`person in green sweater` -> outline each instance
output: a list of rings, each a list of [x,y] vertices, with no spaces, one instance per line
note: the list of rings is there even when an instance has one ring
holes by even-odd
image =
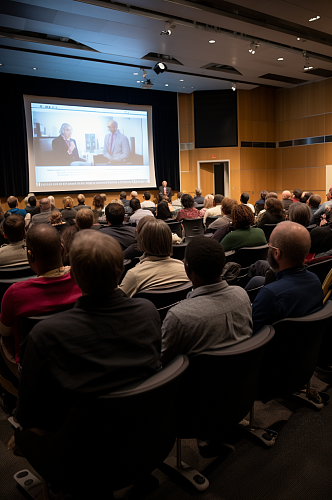
[[[243,247],[251,247],[265,245],[266,241],[265,235],[262,229],[251,227],[255,221],[254,215],[251,209],[245,205],[234,205],[231,212],[232,220],[232,226],[234,230],[228,233],[220,242],[223,247],[225,252],[232,250],[238,250]]]

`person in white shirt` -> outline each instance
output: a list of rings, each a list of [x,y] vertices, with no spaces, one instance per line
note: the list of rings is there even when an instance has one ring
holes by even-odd
[[[142,209],[141,206],[140,201],[136,198],[134,198],[130,200],[130,206],[133,213],[129,219],[130,224],[131,223],[135,223],[137,224],[140,219],[146,216],[149,216],[154,217],[151,211]]]
[[[144,200],[141,204],[141,208],[154,207],[155,207],[155,203],[152,202],[150,198],[151,198],[151,195],[149,191],[145,191],[143,195]]]

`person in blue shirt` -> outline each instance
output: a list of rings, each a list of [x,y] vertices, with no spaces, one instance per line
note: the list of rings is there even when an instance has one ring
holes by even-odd
[[[299,224],[291,221],[285,221],[278,224],[271,234],[269,245],[268,260],[272,269],[276,274],[276,281],[265,285],[258,293],[252,305],[254,333],[258,331],[261,327],[289,317],[301,317],[315,312],[323,308],[323,295],[321,283],[318,277],[304,267],[304,260],[310,248],[311,242],[310,235],[306,228]]]
[[[5,216],[7,216],[11,214],[20,215],[24,217],[28,214],[27,213],[24,209],[19,209],[18,206],[18,200],[15,196],[11,196],[7,199],[7,203],[9,207],[9,209],[6,213]]]

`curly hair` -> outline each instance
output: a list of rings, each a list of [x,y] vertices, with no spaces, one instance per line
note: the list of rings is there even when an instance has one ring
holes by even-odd
[[[194,205],[194,201],[191,195],[189,194],[184,194],[181,198],[181,202],[184,208],[192,208]]]
[[[284,209],[282,203],[279,199],[272,198],[268,198],[265,203],[266,205],[266,211],[272,214],[279,215],[281,216],[284,212]]]
[[[254,215],[251,209],[251,208],[246,205],[234,205],[232,209],[231,216],[232,216],[233,228],[236,229],[244,229],[254,224],[255,220]]]

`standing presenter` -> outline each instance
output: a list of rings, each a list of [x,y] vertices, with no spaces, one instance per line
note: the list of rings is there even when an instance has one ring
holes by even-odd
[[[107,159],[109,163],[117,164],[126,162],[126,161],[129,156],[130,152],[130,148],[128,138],[118,130],[118,124],[115,120],[110,120],[107,125],[109,132],[105,137],[104,141],[104,145],[103,154]]]

